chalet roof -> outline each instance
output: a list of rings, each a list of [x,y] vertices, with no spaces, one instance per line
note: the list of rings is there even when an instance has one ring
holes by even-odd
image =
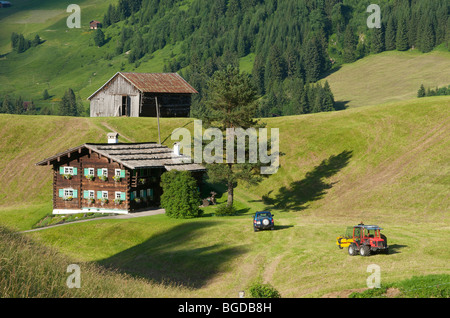
[[[90,96],[88,97],[88,101],[112,81],[112,80],[118,76],[122,76],[124,78],[140,91],[144,93],[167,93],[190,94],[197,94],[198,92],[177,73],[140,73],[122,72],[118,72],[100,88]]]
[[[83,149],[87,149],[110,159],[130,169],[155,168],[164,168],[169,171],[171,170],[188,171],[203,171],[207,170],[202,165],[188,162],[189,157],[182,155],[175,155],[172,150],[166,146],[154,143],[139,143],[95,144],[87,143],[77,147],[72,148],[36,163],[41,166],[53,164],[59,161],[58,158],[69,156],[73,153],[81,152]]]

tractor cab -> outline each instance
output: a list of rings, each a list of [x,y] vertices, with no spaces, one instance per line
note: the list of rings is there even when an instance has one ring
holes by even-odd
[[[388,254],[387,238],[381,232],[382,228],[376,225],[364,225],[361,221],[361,223],[355,226],[347,228],[345,235],[338,237],[336,243],[341,249],[344,247],[348,247],[348,251],[351,256],[355,255],[359,252],[363,256],[368,256],[372,252],[380,251],[381,250]]]

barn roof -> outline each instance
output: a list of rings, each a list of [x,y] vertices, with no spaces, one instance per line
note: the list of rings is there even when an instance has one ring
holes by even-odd
[[[190,163],[190,158],[182,155],[175,155],[172,150],[166,146],[154,143],[138,143],[96,144],[87,143],[77,147],[72,148],[36,163],[41,166],[53,164],[63,157],[68,156],[73,153],[81,152],[83,149],[87,149],[110,159],[130,169],[157,168],[164,168],[169,171],[171,170],[190,171],[203,171],[207,170],[200,164]]]
[[[190,94],[197,94],[198,92],[177,73],[140,73],[122,72],[118,72],[100,88],[90,96],[87,98],[89,100],[105,87],[111,81],[118,76],[122,76],[124,78],[141,92],[146,93],[167,93]]]

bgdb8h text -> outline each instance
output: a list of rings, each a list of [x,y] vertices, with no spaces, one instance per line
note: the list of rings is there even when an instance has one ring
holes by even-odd
[[[256,312],[259,313],[270,313],[272,308],[271,307],[271,303],[223,303],[222,306],[222,312],[225,313],[229,312],[234,313],[247,313],[245,312],[252,313]]]

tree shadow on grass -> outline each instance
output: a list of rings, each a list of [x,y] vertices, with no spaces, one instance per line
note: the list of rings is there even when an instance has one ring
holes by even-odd
[[[189,243],[197,237],[199,232],[204,232],[205,228],[215,225],[218,222],[202,221],[194,221],[178,225],[162,233],[152,236],[144,242],[114,255],[106,259],[99,261],[99,264],[107,268],[114,269],[135,276],[144,278],[154,282],[194,288],[200,288],[216,275],[221,273],[228,262],[234,258],[246,252],[246,248],[229,246],[223,243],[207,244],[202,241],[194,246]]]
[[[350,101],[335,101],[334,109],[337,111],[342,110],[344,110],[348,108],[349,107],[348,104]]]
[[[289,187],[284,187],[280,188],[278,193],[274,197],[270,197],[271,193],[270,191],[267,195],[263,195],[262,199],[264,204],[269,206],[266,208],[284,209],[298,211],[305,209],[307,203],[321,199],[326,194],[326,190],[331,189],[334,183],[327,183],[324,179],[329,178],[337,173],[346,166],[347,166],[352,155],[352,151],[344,151],[337,155],[333,155],[323,161],[311,171],[306,174],[304,179],[291,183]]]

